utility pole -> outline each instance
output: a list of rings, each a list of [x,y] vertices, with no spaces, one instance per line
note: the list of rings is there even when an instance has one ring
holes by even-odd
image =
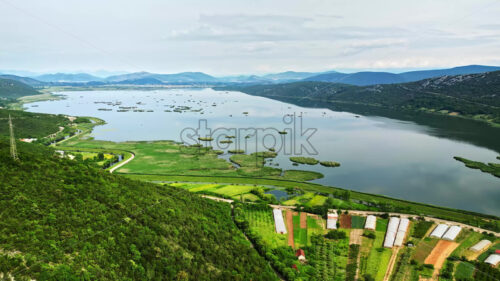
[[[10,149],[11,157],[15,160],[19,160],[18,156],[17,155],[16,141],[15,140],[13,127],[11,117],[9,113],[9,120],[10,138]]]

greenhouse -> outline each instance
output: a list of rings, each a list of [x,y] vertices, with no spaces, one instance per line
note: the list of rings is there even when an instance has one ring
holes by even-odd
[[[442,237],[442,239],[448,240],[451,241],[455,240],[459,233],[460,233],[461,229],[461,227],[457,226],[451,226],[448,230]]]
[[[409,226],[410,221],[406,218],[402,218],[399,225],[394,244],[394,246],[402,246],[403,242],[406,235],[406,232]]]
[[[327,229],[337,229],[337,222],[338,216],[336,211],[329,211],[327,215]]]
[[[483,250],[488,247],[488,246],[492,244],[492,242],[488,240],[484,239],[486,240],[482,240],[470,248],[470,250],[475,252],[479,252]]]
[[[365,229],[374,230],[375,230],[376,226],[376,217],[372,215],[368,215],[366,221],[365,225]]]
[[[275,222],[276,232],[281,234],[285,234],[287,233],[286,228],[283,217],[282,211],[279,209],[273,209],[273,213]]]
[[[439,224],[432,232],[430,235],[430,237],[435,238],[441,238],[445,233],[448,229],[449,226],[445,224]]]
[[[392,248],[394,244],[394,242],[400,221],[400,219],[396,217],[391,217],[389,221],[385,238],[384,243],[384,247],[388,248]]]

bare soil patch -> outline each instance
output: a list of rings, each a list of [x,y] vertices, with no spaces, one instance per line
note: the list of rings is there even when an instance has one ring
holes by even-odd
[[[440,240],[425,260],[424,264],[430,264],[434,265],[433,280],[437,276],[445,261],[448,256],[457,248],[459,244],[451,241],[444,240]]]
[[[307,228],[307,213],[303,212],[301,212],[300,215],[300,228],[305,229],[303,228]]]
[[[288,236],[288,245],[294,248],[294,243],[293,224],[293,213],[292,211],[288,209],[286,212],[286,221]]]
[[[340,216],[340,227],[342,228],[346,228],[350,229],[351,227],[351,216],[349,215],[343,214],[341,215]]]

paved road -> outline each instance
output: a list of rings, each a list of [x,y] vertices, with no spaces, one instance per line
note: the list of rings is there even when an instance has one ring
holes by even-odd
[[[128,159],[120,163],[109,170],[110,172],[111,173],[112,173],[117,169],[123,166],[131,161],[135,158],[135,154],[133,153],[131,153],[131,157]]]

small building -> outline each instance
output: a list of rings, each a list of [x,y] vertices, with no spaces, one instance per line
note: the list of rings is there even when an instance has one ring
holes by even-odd
[[[445,224],[440,224],[438,225],[437,225],[430,235],[430,237],[435,238],[442,238],[442,237],[445,233],[448,230],[449,226]]]
[[[482,240],[470,248],[471,251],[476,252],[480,252],[486,248],[490,245],[492,244],[492,242],[488,240],[484,239],[486,240]]]
[[[491,265],[496,267],[500,262],[500,254],[494,253],[496,254],[491,254],[484,262]]]
[[[460,232],[461,231],[461,227],[454,225],[455,226],[451,226],[442,237],[442,239],[452,241],[454,241]]]
[[[374,230],[376,229],[376,217],[373,215],[368,215],[365,224],[365,229]]]
[[[329,210],[327,214],[327,229],[337,229],[337,225],[338,215],[336,211],[337,210]]]
[[[298,249],[295,254],[299,261],[303,262],[306,261],[305,253],[303,249]]]
[[[20,140],[21,142],[32,143],[32,142],[37,140],[37,138],[21,138]]]

